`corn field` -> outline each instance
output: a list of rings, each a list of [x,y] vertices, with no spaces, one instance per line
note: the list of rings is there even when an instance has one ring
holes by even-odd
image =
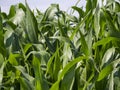
[[[86,0],[86,5],[85,10],[76,5],[71,7],[72,13],[70,14],[64,11],[60,10],[59,5],[57,4],[53,4],[43,13],[36,8],[36,12],[31,10],[26,2],[25,5],[21,3],[11,6],[8,14],[0,11],[0,90],[120,90],[120,0],[101,0],[101,3],[99,3],[99,0]],[[78,16],[72,15],[77,11]]]

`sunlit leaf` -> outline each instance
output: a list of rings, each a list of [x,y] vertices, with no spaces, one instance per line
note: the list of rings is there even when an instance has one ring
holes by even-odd
[[[113,70],[117,65],[120,61],[120,59],[118,59],[114,61],[101,70],[101,72],[99,74],[97,81],[100,81],[101,80],[110,74],[111,74],[111,73]]]
[[[40,66],[40,62],[38,58],[35,56],[34,55],[33,62],[33,66],[35,74],[35,89],[38,90],[48,90],[49,88],[46,82],[45,81],[41,71],[39,70],[41,70]]]
[[[26,3],[26,20],[25,18],[26,24],[26,34],[28,38],[28,40],[32,43],[37,43],[38,41],[38,28],[37,21],[34,15]]]

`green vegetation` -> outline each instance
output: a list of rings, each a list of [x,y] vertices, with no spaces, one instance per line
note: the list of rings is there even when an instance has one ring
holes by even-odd
[[[0,12],[0,90],[120,90],[120,2],[116,0],[106,0],[107,2],[105,6],[103,2],[101,6],[98,2],[100,0],[87,0],[85,12],[82,8],[75,6],[72,7],[73,12],[75,11],[79,13],[78,17],[70,15],[63,11],[59,10],[59,5],[53,4],[42,14],[38,9],[37,12],[31,11],[27,4],[25,5],[20,3],[17,5],[11,6],[8,16],[5,12]]]

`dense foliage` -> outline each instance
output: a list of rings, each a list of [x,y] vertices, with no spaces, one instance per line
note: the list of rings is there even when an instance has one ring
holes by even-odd
[[[4,12],[0,12],[0,89],[3,90],[120,90],[120,2],[116,0],[100,0],[105,2],[99,3],[98,0],[87,0],[86,6],[86,10],[83,10],[82,8],[75,6],[72,7],[73,12],[75,11],[79,13],[78,17],[70,15],[63,11],[59,10],[59,5],[53,4],[42,14],[38,9],[37,12],[31,11],[27,4],[25,5],[20,3],[17,5],[12,5],[8,15]]]

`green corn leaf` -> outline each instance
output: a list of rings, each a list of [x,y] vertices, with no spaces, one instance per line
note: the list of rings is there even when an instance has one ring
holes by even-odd
[[[109,90],[114,90],[114,72],[112,72],[110,76],[110,79]]]
[[[80,8],[76,6],[73,6],[71,7],[79,13],[79,17],[84,17],[84,11]]]
[[[1,52],[4,56],[5,54],[6,50],[5,52],[4,40],[3,27],[2,22],[1,11],[1,7],[0,10],[0,54]]]
[[[104,68],[103,68],[99,74],[97,81],[99,81],[103,79],[109,75],[110,73],[111,75],[111,73],[120,61],[120,59],[118,59],[112,62]]]
[[[49,37],[53,39],[59,39],[57,40],[63,41],[69,43],[71,43],[71,41],[69,40],[70,39],[62,36],[52,36],[54,37]]]
[[[53,71],[54,69],[53,74],[54,80],[57,80],[58,78],[58,74],[61,66],[60,57],[59,50],[55,56],[54,62],[54,66]]]
[[[21,77],[19,78],[20,86],[20,90],[34,90],[34,87],[31,87],[34,85],[30,85],[32,84],[25,78]]]
[[[14,66],[15,68],[21,72],[28,81],[32,84],[33,83],[34,79],[34,78],[27,73],[24,67],[19,65],[20,66]],[[32,86],[33,86],[34,85],[32,85]]]
[[[79,22],[75,28],[75,29],[70,37],[70,40],[72,40],[79,29],[85,22],[89,17],[89,16],[91,13],[91,11],[89,11],[85,16],[82,21]]]
[[[16,9],[16,12],[13,18],[11,20],[14,23],[12,26],[14,25],[15,28],[12,29],[15,29],[16,28],[15,25],[19,25],[23,20],[25,16],[25,12],[22,9]],[[15,25],[14,24],[15,24]]]
[[[63,79],[62,78],[71,67],[80,61],[84,59],[86,59],[86,57],[79,57],[75,59],[71,61],[71,62],[66,65],[60,74],[58,79],[61,80],[59,79]]]
[[[90,55],[92,55],[92,44],[93,46],[92,41],[92,34],[93,36],[92,31],[91,29],[89,32],[88,30],[88,33],[86,37],[86,42],[88,49]]]
[[[66,75],[65,75],[61,83],[60,90],[72,90],[73,85],[75,78],[75,67],[73,67],[69,70],[68,71]]]
[[[112,41],[118,41],[119,42],[120,41],[119,38],[111,37],[106,37],[108,38],[104,38],[99,41],[98,40],[95,44],[94,42],[93,48],[98,47],[96,46],[104,45]]]
[[[34,15],[27,4],[26,5],[26,20],[25,18],[26,24],[26,34],[30,43],[37,43],[38,41],[38,28],[37,21]]]
[[[108,49],[105,53],[104,55],[100,66],[101,68],[105,65],[109,64],[111,61],[111,60],[115,53],[115,47],[111,47],[113,48]]]
[[[0,68],[0,87],[2,84],[3,77],[4,75],[3,74],[4,68],[7,62],[5,62],[7,61],[3,62]]]
[[[59,82],[61,81],[56,81],[58,82],[54,83],[50,89],[51,90],[59,90]]]
[[[99,35],[98,37],[100,30],[100,23],[99,25],[100,21],[100,15],[99,4],[96,8],[96,11],[94,15],[94,27],[97,39],[98,39]]]
[[[120,12],[120,3],[119,2],[115,2],[115,12]]]
[[[63,63],[63,67],[67,66],[66,65],[69,61],[70,60],[72,59],[72,52],[70,46],[70,44],[65,42],[63,50],[63,57],[62,55]]]
[[[86,42],[85,38],[82,33],[83,32],[79,31],[81,36],[81,41],[82,49],[85,55],[88,56],[89,56],[89,52],[90,54],[88,47],[88,46]]]
[[[51,4],[51,6],[45,11],[44,16],[42,20],[43,21],[51,20],[51,21],[55,18],[53,17],[55,14],[59,9],[59,5],[57,4]]]
[[[51,52],[55,52],[55,50],[52,44],[50,43],[49,38],[45,37],[46,43],[48,47]]]
[[[33,60],[32,64],[33,62],[33,66],[35,74],[35,89],[38,90],[49,90],[49,88],[47,84],[44,80],[44,78],[41,71],[39,70],[41,70],[40,63],[39,59],[35,56],[34,56]]]
[[[92,1],[91,0],[87,0],[86,7],[86,13],[90,11],[92,8]]]
[[[22,8],[25,13],[26,11],[26,7],[21,3],[19,3],[19,8]]]
[[[17,57],[21,57],[20,56],[19,54],[13,54],[11,53],[8,60],[13,66],[17,66],[18,64],[17,60],[16,59]]]
[[[116,27],[114,23],[115,23],[113,20],[113,18],[110,12],[106,10],[103,9],[104,13],[107,23],[107,25],[109,29],[110,36],[115,37],[116,37],[120,38],[120,33],[118,29]]]
[[[0,68],[4,62],[4,58],[2,54],[0,52],[0,60],[1,58],[0,63]]]
[[[46,74],[48,73],[52,74],[50,75],[53,76],[53,68],[52,63],[55,57],[56,56],[63,45],[62,45],[58,48],[57,48],[56,52],[52,55],[47,64],[47,67]],[[57,58],[56,57],[56,59],[57,59]]]
[[[26,54],[29,49],[32,45],[33,44],[26,44],[24,48],[24,53]]]
[[[86,59],[86,57],[79,57],[73,60],[64,67],[62,71],[59,75],[58,77],[58,81],[55,82],[52,86],[50,90],[52,90],[56,88],[58,88],[55,90],[60,90],[58,89],[59,85],[58,87],[60,81],[64,76],[70,68],[80,61],[84,59]]]
[[[2,21],[1,12],[1,7],[0,10],[0,29],[1,33],[3,29]]]
[[[15,15],[16,11],[15,5],[11,5],[8,17],[9,19],[13,17]]]

